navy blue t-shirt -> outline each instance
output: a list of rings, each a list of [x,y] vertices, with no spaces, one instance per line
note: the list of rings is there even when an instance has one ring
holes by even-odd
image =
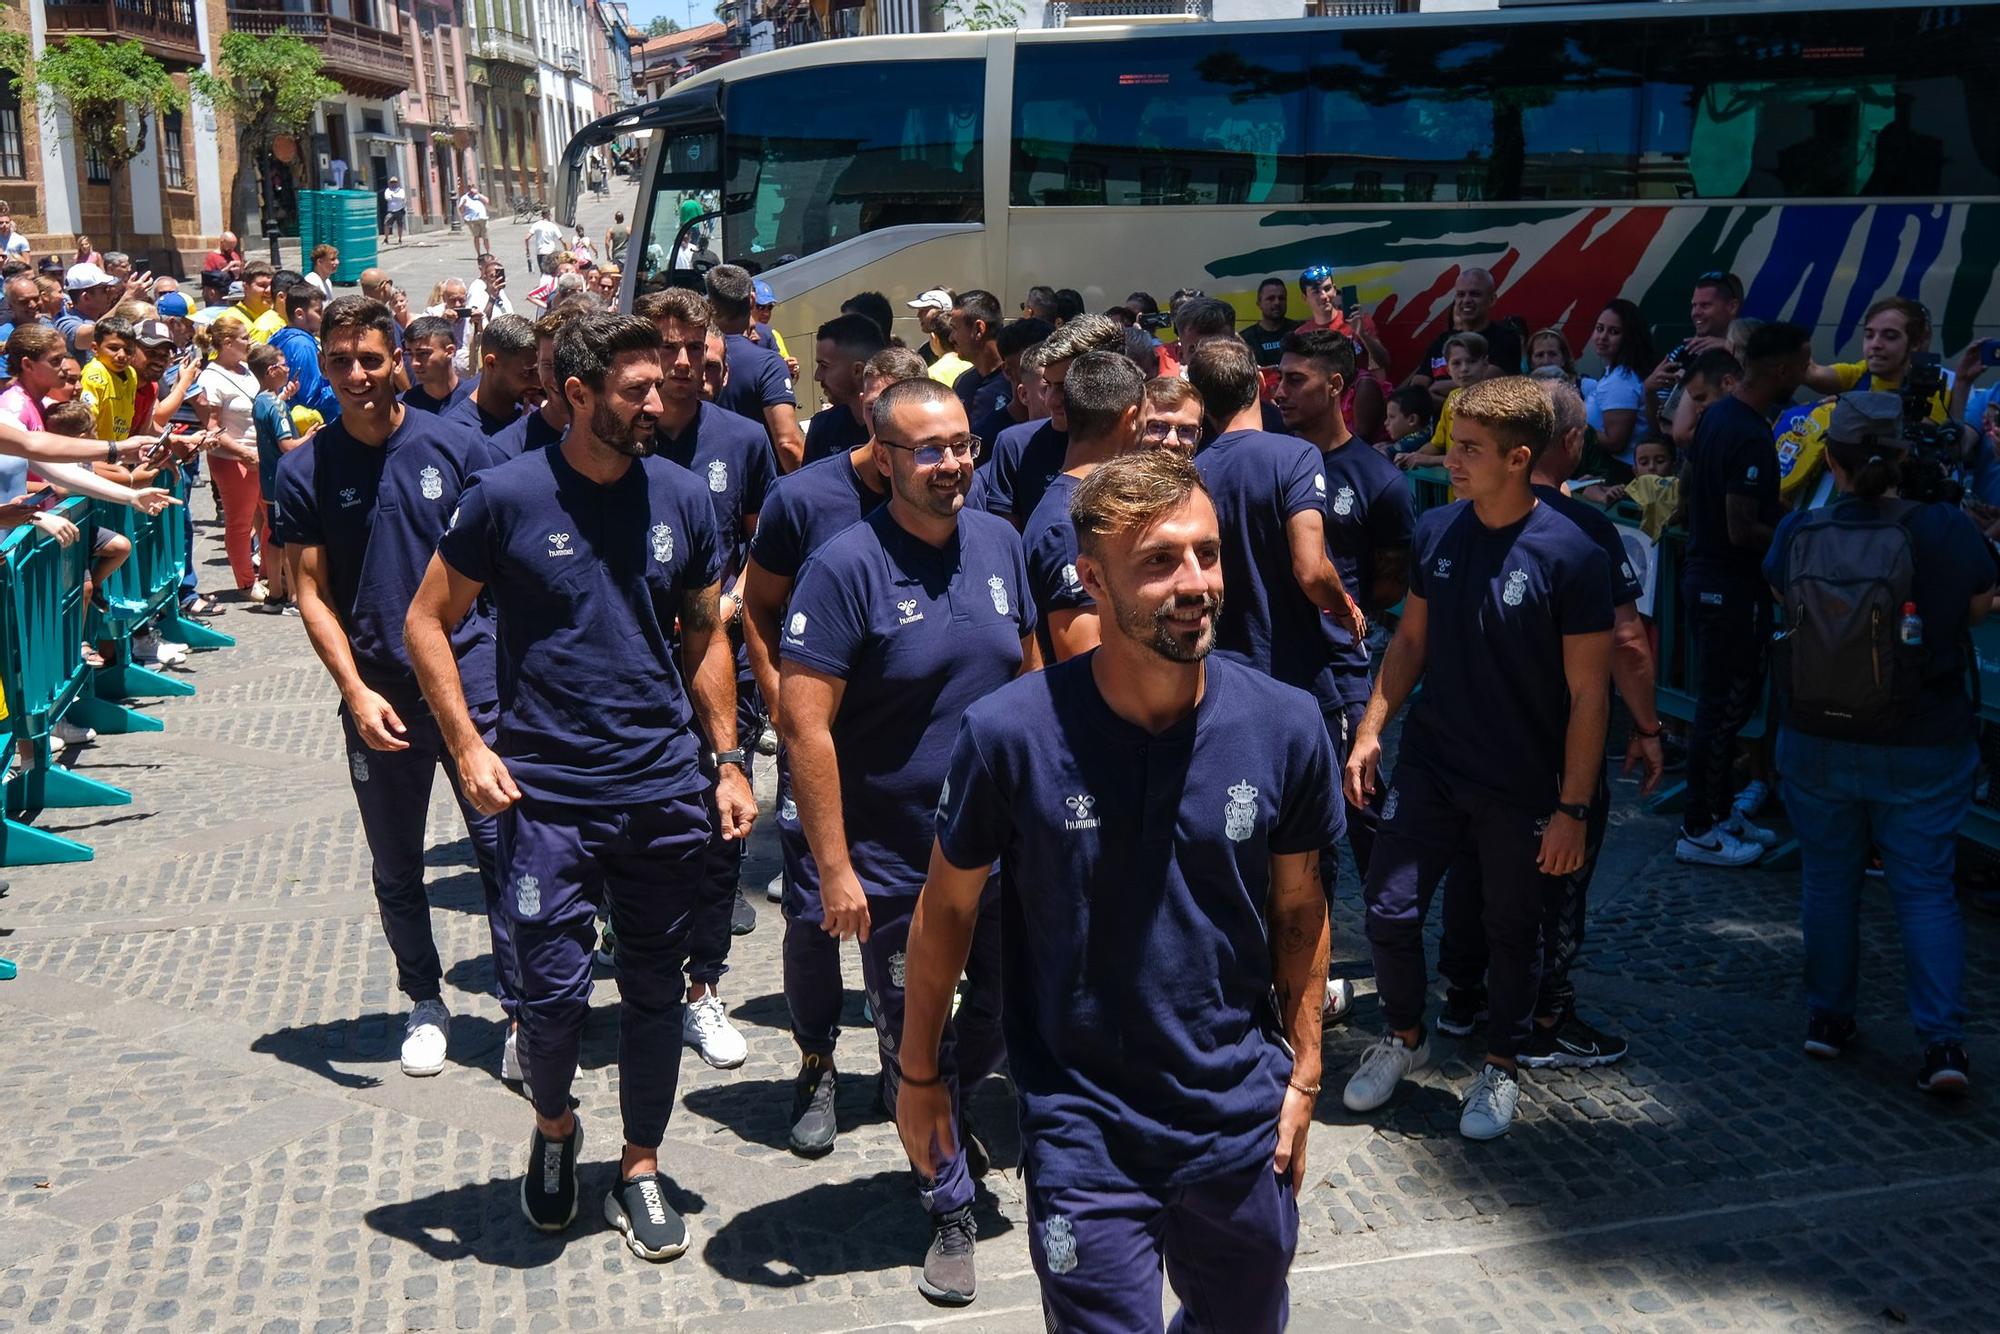
[[[1413,495],[1404,472],[1359,437],[1351,437],[1341,448],[1320,455],[1325,482],[1325,531],[1328,554],[1350,595],[1365,607],[1373,586],[1377,552],[1410,546],[1415,519]],[[1365,702],[1370,692],[1368,649],[1330,617],[1320,618],[1332,647],[1335,686],[1343,703]]]
[[[1011,384],[1002,368],[997,366],[992,373],[983,375],[974,367],[962,372],[953,383],[953,389],[965,408],[969,422],[982,421],[997,409],[1005,406],[1011,394]]]
[[[1976,594],[1992,589],[2000,576],[1992,549],[1971,519],[1956,506],[1933,502],[1919,507],[1904,520],[1910,535],[1914,569],[1912,596],[1921,619],[1925,659],[1921,674],[1922,693],[1908,720],[1890,745],[1938,745],[1975,735],[1975,716],[1967,685],[1966,639],[1969,603]],[[1763,568],[1767,582],[1782,595],[1788,576],[1789,548],[1804,512],[1793,512],[1781,520]],[[1866,514],[1872,503],[1846,496],[1834,499],[1833,506]]]
[[[672,635],[684,595],[718,582],[722,559],[707,493],[686,471],[662,459],[640,458],[614,483],[603,487],[576,472],[555,445],[493,467],[468,489],[437,550],[453,569],[484,586],[496,609],[500,715],[495,749],[524,795],[554,803],[625,806],[687,796],[705,788],[692,712],[673,653]]]
[[[1092,677],[1093,651],[1010,684],[969,708],[953,748],[936,826],[942,854],[966,870],[1001,862],[1005,1027],[1010,1069],[1021,1097],[1022,1154],[1037,1187],[1167,1187],[1248,1169],[1272,1156],[1280,1107],[1293,1064],[1273,1001],[1270,858],[1331,847],[1345,829],[1332,746],[1313,698],[1225,658],[1208,658],[1204,695],[1190,716],[1154,736],[1113,713]]]
[[[273,540],[286,546],[323,546],[327,594],[345,632],[361,679],[400,712],[425,708],[404,648],[404,621],[439,540],[472,475],[501,461],[486,440],[464,426],[406,408],[402,423],[379,448],[357,442],[337,418],[278,461]],[[484,704],[495,699],[494,628],[490,613],[477,603],[451,635],[467,704]]]
[[[496,416],[489,413],[479,404],[475,395],[468,394],[445,408],[440,414],[444,418],[461,423],[489,438],[496,436],[515,423],[522,414],[518,404],[506,416]]]
[[[797,405],[789,368],[783,357],[767,347],[760,347],[739,334],[727,334],[725,338],[726,382],[715,401],[718,406],[763,425],[766,407],[782,404]]]
[[[1507,806],[1546,812],[1559,797],[1569,713],[1569,693],[1563,658],[1563,637],[1609,631],[1614,621],[1608,556],[1579,528],[1548,505],[1538,503],[1523,519],[1502,529],[1488,529],[1466,500],[1428,511],[1418,519],[1413,542],[1410,592],[1426,600],[1428,632],[1424,677],[1402,732],[1401,755]]]
[[[1057,431],[1046,417],[1015,425],[1001,432],[997,440],[991,443],[990,458],[979,468],[981,505],[987,512],[1025,520],[1033,513],[1050,481],[1062,471],[1067,451],[1067,431]]]
[[[1687,511],[1686,581],[1689,587],[1707,591],[1724,590],[1753,593],[1761,587],[1760,552],[1733,546],[1729,540],[1725,497],[1738,494],[1755,500],[1759,521],[1774,526],[1780,516],[1778,459],[1770,423],[1757,410],[1731,394],[1709,407],[1698,422],[1682,485]]]
[[[886,479],[882,480],[883,490],[870,489],[843,454],[808,465],[778,479],[768,491],[750,547],[750,556],[773,575],[795,580],[809,557],[834,536],[854,524],[887,500]]]
[[[440,415],[471,396],[479,382],[475,378],[462,378],[446,398],[439,399],[428,393],[420,383],[414,383],[400,398],[405,405]]]
[[[504,429],[489,438],[491,445],[506,458],[515,458],[559,441],[566,434],[566,428],[559,428],[550,424],[538,408],[523,414]]]
[[[663,422],[655,436],[654,452],[690,471],[705,487],[714,510],[717,533],[724,555],[724,579],[732,578],[742,567],[748,540],[744,532],[745,518],[757,515],[777,474],[775,461],[767,435],[762,426],[703,401],[687,429],[679,437],[670,437]]]
[[[1318,449],[1302,439],[1256,431],[1225,432],[1194,460],[1219,515],[1225,598],[1216,631],[1216,650],[1294,686],[1311,691],[1326,707],[1341,702],[1329,670],[1334,647],[1322,613],[1299,587],[1293,572],[1286,523],[1292,515],[1306,511],[1323,514],[1326,482]]]
[[[780,646],[782,657],[846,682],[838,712],[832,722],[850,856],[856,875],[870,895],[916,894],[926,878],[938,795],[964,709],[1018,676],[1023,659],[1021,641],[1035,630],[1035,609],[1027,596],[1020,538],[1007,521],[977,511],[961,513],[954,537],[940,549],[902,529],[886,505],[827,542],[806,565],[793,592]]]
[[[1644,594],[1644,589],[1630,560],[1619,527],[1600,509],[1585,501],[1566,495],[1555,487],[1536,484],[1534,490],[1538,499],[1572,522],[1606,554],[1610,579],[1612,604],[1614,608],[1637,602]]]
[[[1052,613],[1095,608],[1094,600],[1082,586],[1075,563],[1079,548],[1069,508],[1080,479],[1065,473],[1057,474],[1022,530],[1029,588],[1037,611],[1039,640],[1046,662],[1055,660],[1047,620]]]
[[[1011,415],[1008,406],[1004,405],[980,418],[971,419],[972,432],[985,445],[985,455],[989,457],[1001,433],[1020,423]]]
[[[810,417],[805,430],[803,462],[810,463],[853,449],[869,439],[870,433],[849,407],[836,404]]]

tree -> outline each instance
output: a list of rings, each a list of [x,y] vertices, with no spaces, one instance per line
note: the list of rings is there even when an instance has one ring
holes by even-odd
[[[1014,0],[946,0],[942,10],[947,20],[946,27],[951,30],[979,31],[1017,28],[1023,15],[1022,6]]]
[[[644,29],[644,34],[648,39],[675,34],[681,31],[681,25],[672,18],[662,15],[653,18]]]
[[[297,37],[281,34],[264,36],[232,31],[221,38],[216,59],[217,74],[199,70],[189,77],[194,96],[219,112],[226,112],[236,123],[240,137],[236,177],[232,190],[231,220],[240,236],[251,236],[262,232],[262,168],[274,142],[281,136],[300,133],[309,128],[318,103],[342,95],[341,85],[321,75],[321,51]]]
[[[113,247],[123,245],[116,184],[125,167],[144,150],[151,122],[163,113],[179,113],[188,101],[165,67],[135,41],[106,42],[82,38],[71,38],[44,48],[39,57],[27,60],[16,85],[33,82],[45,107],[58,107],[67,113],[74,138],[86,161],[94,159],[110,169],[110,234]]]

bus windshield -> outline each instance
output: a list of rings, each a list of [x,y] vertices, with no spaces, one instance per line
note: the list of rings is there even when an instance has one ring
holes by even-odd
[[[985,67],[982,59],[826,64],[729,82],[726,93],[724,251],[730,259],[750,259],[764,266],[811,254],[863,233],[897,225],[983,221],[982,139]]]

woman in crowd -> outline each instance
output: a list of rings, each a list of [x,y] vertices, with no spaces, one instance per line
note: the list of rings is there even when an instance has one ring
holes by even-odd
[[[1560,367],[1564,379],[1573,386],[1578,385],[1579,380],[1574,358],[1565,336],[1558,328],[1547,327],[1532,333],[1526,341],[1526,352],[1529,374],[1547,367]]]
[[[1604,374],[1594,383],[1586,403],[1587,419],[1605,451],[1629,467],[1635,446],[1644,434],[1644,378],[1657,360],[1648,328],[1636,304],[1621,298],[1607,302],[1595,325],[1592,345],[1603,363]]]
[[[258,473],[259,460],[254,422],[254,405],[261,387],[247,360],[252,345],[250,325],[233,311],[218,315],[196,338],[212,356],[196,381],[202,395],[198,409],[205,429],[219,429],[223,438],[211,451],[207,460],[223,511],[225,548],[237,590],[252,602],[264,600],[252,551],[253,535],[261,550],[269,537],[262,527],[262,498]]]

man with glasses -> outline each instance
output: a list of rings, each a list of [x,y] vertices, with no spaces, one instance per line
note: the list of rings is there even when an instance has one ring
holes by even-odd
[[[883,1103],[893,1112],[899,1091],[905,942],[931,857],[934,816],[952,741],[966,708],[1040,662],[1020,540],[1005,520],[962,507],[980,449],[955,393],[927,378],[892,384],[874,401],[870,420],[891,488],[888,503],[826,544],[798,578],[781,638],[780,730],[785,738],[799,817],[818,868],[826,933],[859,939],[884,1072]],[[974,1298],[973,1178],[985,1167],[960,1114],[958,1144],[919,1179],[919,1193],[935,1228],[919,1289],[935,1302],[962,1306]],[[999,1026],[997,895],[989,894],[973,941],[968,989],[929,1085],[941,1083],[953,1095],[997,1069],[1004,1052]]]
[[[1106,316],[1087,314],[1074,318],[1024,355],[1022,364],[1038,366],[1044,383],[1049,415],[1005,430],[992,442],[991,457],[980,469],[979,508],[1008,517],[1019,529],[1033,512],[1050,482],[1062,469],[1067,446],[1067,418],[1060,391],[1070,362],[1087,351],[1123,352],[1124,329]]]

